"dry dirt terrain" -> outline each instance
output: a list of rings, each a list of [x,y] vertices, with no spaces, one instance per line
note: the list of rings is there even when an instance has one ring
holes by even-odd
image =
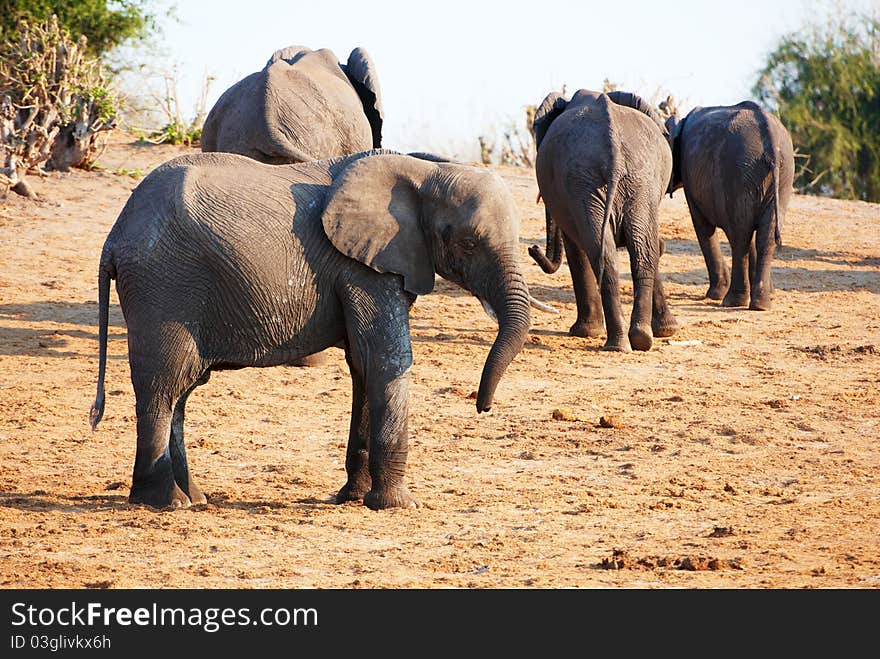
[[[660,266],[681,330],[643,354],[601,352],[603,340],[570,337],[576,307],[567,268],[547,276],[528,258],[527,247],[543,240],[543,207],[535,204],[536,185],[530,169],[497,168],[520,203],[522,261],[534,296],[561,309],[560,316],[535,311],[529,340],[502,380],[492,412],[477,416],[472,396],[496,329],[476,299],[439,278],[434,292],[417,300],[411,316],[414,358],[407,479],[421,509],[373,512],[358,504],[334,505],[330,498],[343,483],[351,388],[342,353],[334,348],[327,364],[314,368],[283,367],[220,372],[192,395],[187,410],[189,462],[210,503],[186,510],[162,512],[126,503],[135,448],[134,400],[129,377],[125,324],[112,290],[106,413],[96,433],[87,424],[97,378],[97,264],[105,236],[136,183],[130,170],[146,171],[187,148],[139,145],[120,135],[100,159],[104,171],[56,173],[34,183],[43,200],[33,202],[10,194],[0,206],[0,588],[603,588],[878,589],[880,579],[880,205],[795,196],[782,231],[784,245],[774,262],[775,306],[769,313],[727,308],[703,298],[708,279],[681,192],[662,203],[661,230],[668,247]],[[623,302],[628,317],[632,289],[626,273]],[[615,427],[601,427],[602,416],[615,418]]]

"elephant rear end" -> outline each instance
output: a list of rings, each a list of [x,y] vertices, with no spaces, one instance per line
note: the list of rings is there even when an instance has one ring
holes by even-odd
[[[781,245],[782,226],[792,192],[794,169],[793,148],[789,134],[778,119],[749,100],[739,104],[695,109],[680,124],[676,137],[682,183],[710,276],[709,298],[722,299],[725,306],[746,306],[759,311],[769,309],[772,290],[770,267],[775,246]],[[731,246],[733,266],[729,274],[721,259],[714,233],[716,226],[724,231]]]
[[[793,178],[793,151],[790,138],[777,119],[749,101],[735,106],[701,108],[688,115],[682,134],[682,181],[686,191],[704,214],[716,221],[718,226],[726,230],[734,218],[749,216],[757,224],[758,218],[767,207],[778,204],[780,216],[784,216],[790,197]]]
[[[320,302],[313,281],[304,270],[310,246],[324,240],[315,222],[297,221],[309,211],[296,206],[320,203],[330,178],[326,173],[314,176],[314,183],[301,182],[296,201],[293,193],[280,198],[277,190],[291,188],[291,168],[266,166],[228,153],[177,158],[154,172],[133,193],[108,239],[117,275],[117,290],[129,330],[129,345],[147,352],[167,352],[167,346],[155,344],[165,333],[175,335],[166,340],[179,344],[170,351],[179,356],[193,350],[180,367],[200,371],[216,366],[271,365],[320,350],[333,344],[336,338],[325,339],[308,330],[307,320]],[[310,301],[306,307],[292,305],[293,299]]]

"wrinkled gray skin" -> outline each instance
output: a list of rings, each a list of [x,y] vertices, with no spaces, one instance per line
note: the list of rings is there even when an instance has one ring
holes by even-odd
[[[352,50],[346,64],[340,64],[332,50],[326,49],[315,51],[299,45],[277,50],[262,70],[249,75],[224,92],[209,113],[205,121],[201,138],[201,151],[238,153],[268,164],[289,164],[336,157],[381,147],[383,112],[376,68],[367,52],[359,47]],[[292,366],[319,366],[326,362],[326,355],[321,353],[293,362]]]
[[[330,49],[311,50],[302,46],[290,46],[274,53],[262,70],[249,75],[225,91],[210,111],[205,121],[201,138],[201,151],[238,153],[268,164],[284,164],[331,158],[380,147],[383,118],[380,90],[375,66],[366,51],[359,47],[352,50],[346,64],[340,64]]]
[[[607,336],[604,350],[650,350],[653,337],[673,335],[678,325],[666,301],[657,266],[662,249],[657,226],[657,210],[671,178],[672,158],[662,121],[640,97],[626,92],[599,93],[580,89],[569,101],[555,92],[548,95],[537,110],[533,125],[537,144],[536,175],[540,194],[545,204],[547,231],[547,255],[535,244],[528,251],[545,272],[552,273],[559,267],[563,245],[572,276],[579,316],[569,333],[579,336],[599,336],[603,333],[602,314]],[[629,329],[625,332],[620,303],[616,247],[627,247],[634,286],[634,301]]]
[[[680,122],[671,116],[666,123],[673,140],[674,168],[669,193],[683,186],[694,228],[707,266],[710,285],[706,297],[717,300],[723,298],[722,305],[732,307],[747,306],[753,310],[770,310],[772,294],[771,265],[776,246],[781,245],[781,228],[791,196],[794,172],[793,147],[789,133],[777,118],[749,100],[733,106],[697,107]],[[716,228],[722,228],[729,242],[732,256],[732,269],[728,269],[720,250]]]
[[[416,506],[404,482],[408,435],[408,392],[412,360],[408,312],[417,295],[431,292],[436,274],[465,288],[493,310],[499,320],[499,331],[485,363],[476,403],[478,412],[489,411],[499,379],[522,346],[530,325],[530,296],[518,259],[519,218],[512,197],[498,174],[468,166],[430,162],[399,154],[373,151],[325,161],[272,167],[235,154],[196,154],[174,158],[150,173],[135,189],[106,239],[99,267],[99,371],[97,396],[90,415],[93,430],[103,415],[109,290],[113,278],[127,326],[130,372],[136,398],[137,449],[129,501],[163,508],[207,501],[191,477],[184,450],[184,409],[188,395],[216,370],[283,365],[333,346],[343,347],[352,378],[352,409],[346,465],[348,478],[335,500],[359,500],[372,509]]]

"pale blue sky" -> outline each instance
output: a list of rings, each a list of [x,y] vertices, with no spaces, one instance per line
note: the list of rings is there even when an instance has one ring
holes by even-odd
[[[208,108],[225,89],[244,76],[261,68],[274,50],[292,44],[331,48],[342,62],[356,45],[366,48],[376,62],[385,108],[384,146],[402,150],[437,150],[462,157],[476,157],[477,136],[522,118],[524,105],[538,103],[549,92],[566,84],[569,92],[582,88],[600,89],[604,77],[648,98],[672,92],[683,109],[699,105],[730,104],[748,98],[759,69],[781,35],[801,28],[807,21],[820,19],[835,5],[850,11],[880,10],[880,0],[739,0],[720,3],[712,0],[571,2],[446,0],[431,3],[378,0],[309,2],[254,0],[231,3],[214,0],[178,0],[177,21],[164,23],[165,66],[178,65],[181,98],[186,112],[195,106],[204,70],[216,78],[210,89]]]

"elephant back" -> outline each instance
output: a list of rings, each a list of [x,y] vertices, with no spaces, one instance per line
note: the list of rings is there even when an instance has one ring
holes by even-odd
[[[360,97],[339,65],[331,51],[323,49],[302,56],[291,66],[284,60],[277,61],[266,69],[265,87],[261,93],[265,123],[274,143],[282,146],[281,154],[303,152],[310,159],[322,159],[370,149],[374,146],[372,126],[364,111]],[[291,161],[300,162],[303,158],[297,157]]]
[[[360,97],[341,67],[333,51],[328,49],[312,50],[299,46],[289,46],[274,53],[263,69],[248,76],[226,90],[208,114],[203,130],[202,151],[222,151],[241,154],[267,164],[289,164],[349,154],[372,148],[374,144],[373,129],[364,111]]]
[[[622,91],[613,91],[606,94],[615,104],[635,109],[643,113],[657,125],[663,135],[668,139],[669,135],[668,130],[663,120],[655,110],[642,98],[634,93]]]
[[[267,68],[279,60],[283,60],[292,65],[301,57],[306,54],[313,52],[310,48],[299,45],[292,45],[275,51],[266,64],[264,68]]]

